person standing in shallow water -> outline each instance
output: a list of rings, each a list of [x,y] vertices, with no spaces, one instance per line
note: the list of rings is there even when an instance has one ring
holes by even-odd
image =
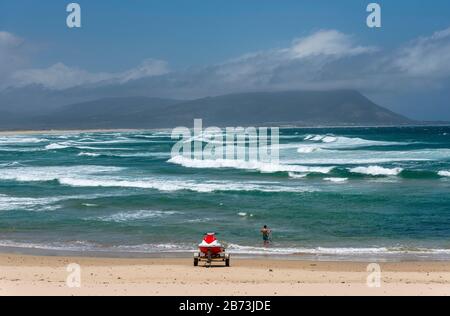
[[[264,225],[264,226],[261,230],[262,235],[264,244],[264,246],[268,246],[270,242],[270,238],[271,230],[266,226],[268,225]]]

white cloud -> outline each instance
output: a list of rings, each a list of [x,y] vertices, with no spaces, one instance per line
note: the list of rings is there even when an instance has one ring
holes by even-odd
[[[109,78],[109,74],[105,73],[90,73],[81,69],[69,67],[61,63],[58,63],[44,69],[28,69],[16,71],[12,76],[13,81],[15,86],[24,86],[33,84],[37,84],[52,89],[64,89],[83,84],[93,83],[105,80]]]
[[[425,91],[429,90],[447,88],[443,79],[450,78],[450,27],[426,37],[419,38],[406,44],[399,43],[398,48],[388,51],[371,46],[359,44],[353,36],[334,30],[322,30],[305,37],[295,39],[289,47],[257,52],[243,55],[239,57],[205,69],[208,85],[208,92],[213,89],[210,82],[217,82],[228,90],[299,89],[354,89],[374,93],[380,92],[396,93],[400,91],[421,90]]]
[[[330,65],[344,59],[367,55],[377,52],[377,47],[357,45],[353,37],[335,30],[322,30],[302,38],[295,39],[289,47],[247,54],[212,67],[208,71],[214,71],[219,80],[229,84],[236,83],[241,87],[252,89],[271,87],[300,88],[306,86],[310,87],[312,82],[318,80],[324,69]]]
[[[401,48],[395,57],[392,64],[402,72],[412,76],[432,78],[437,77],[446,77],[450,76],[450,28],[437,32],[430,36],[420,38]]]
[[[101,82],[106,82],[125,83],[129,81],[146,77],[156,76],[165,74],[169,72],[168,66],[165,61],[150,59],[144,60],[141,64],[134,68],[121,72],[114,73],[104,72],[91,72],[75,67],[70,67],[60,62],[52,65],[46,68],[25,68],[27,57],[31,48],[27,46],[25,40],[9,32],[4,31],[0,31],[0,88],[11,87],[21,87],[34,84],[57,90],[64,89],[87,84],[93,84]]]
[[[23,40],[11,33],[4,31],[0,31],[0,85],[2,85],[9,75],[13,71],[22,65],[23,61],[23,57],[21,51],[20,51]]]
[[[139,65],[139,66],[119,74],[115,77],[122,83],[142,78],[147,77],[157,76],[166,74],[169,72],[169,68],[167,62],[160,60],[151,59],[147,59]]]
[[[116,73],[99,72],[95,73],[74,67],[69,67],[62,63],[57,63],[47,68],[41,69],[25,69],[16,71],[11,75],[15,86],[24,86],[34,84],[41,85],[47,88],[58,90],[69,88],[82,85],[93,84],[102,82],[115,83],[125,83],[131,80],[147,77],[162,75],[168,73],[168,67],[165,61],[151,59],[147,59],[140,65],[127,71]]]
[[[335,30],[323,30],[306,37],[294,40],[292,47],[287,50],[287,53],[294,58],[303,58],[321,56],[332,56],[338,58],[357,55],[376,51],[376,48],[372,47],[355,45],[353,37]]]
[[[142,78],[149,78],[145,92],[166,93],[180,96],[193,94],[200,96],[245,90],[282,89],[323,89],[344,88],[375,92],[395,92],[399,90],[439,88],[443,78],[450,78],[450,28],[426,37],[422,37],[391,51],[385,51],[369,45],[362,45],[354,36],[334,30],[322,30],[294,40],[286,47],[266,50],[245,54],[218,64],[169,73],[171,76],[159,77],[170,72],[166,61],[149,59],[134,68],[117,73],[105,72],[92,72],[60,63],[42,69],[17,67],[18,63],[0,63],[0,74],[8,74],[9,84],[15,86],[24,86],[32,84],[39,84],[51,89],[63,89],[83,85],[103,83],[121,84]],[[13,58],[23,41],[12,33],[0,32],[0,59]],[[6,71],[3,67],[9,67]]]
[[[23,41],[18,37],[14,35],[11,33],[4,31],[0,31],[0,48],[11,48],[19,46]]]

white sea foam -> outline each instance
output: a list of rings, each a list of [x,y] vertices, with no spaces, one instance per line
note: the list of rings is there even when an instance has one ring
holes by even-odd
[[[83,199],[88,200],[97,198],[108,197],[112,195],[108,194],[100,194],[78,195],[67,195],[44,197],[22,197],[12,196],[0,194],[0,211],[10,211],[17,210],[28,211],[41,212],[58,210],[62,207],[59,203],[69,200],[77,200]],[[95,204],[83,203],[82,205],[89,207],[93,207],[97,205]]]
[[[97,153],[82,152],[77,155],[79,156],[95,157],[98,157],[102,155]]]
[[[71,145],[75,146],[84,145],[94,145],[113,144],[125,144],[134,143],[138,143],[142,142],[138,140],[134,140],[127,138],[117,138],[119,139],[109,140],[82,140],[73,141],[72,140]]]
[[[77,142],[95,142],[98,140],[94,138],[84,137],[86,138],[77,139]]]
[[[152,189],[169,192],[187,190],[202,193],[207,193],[223,191],[249,191],[272,192],[295,192],[299,193],[304,192],[312,192],[316,189],[309,187],[292,187],[280,185],[278,183],[268,184],[262,184],[247,182],[242,182],[238,183],[230,181],[214,181],[198,182],[186,180],[151,179],[133,180],[94,179],[68,178],[60,178],[59,180],[60,184],[77,187],[120,187],[129,188]]]
[[[325,181],[328,181],[336,183],[340,183],[347,182],[348,180],[348,178],[340,178],[334,177],[330,177],[328,178],[324,178]]]
[[[425,254],[432,255],[450,255],[450,249],[411,248],[411,249],[400,247],[376,247],[370,248],[342,247],[330,248],[322,247],[310,248],[294,247],[290,248],[276,247],[264,247],[244,246],[236,244],[228,244],[228,250],[230,253],[245,254],[282,254],[286,255],[293,254],[329,255],[338,256],[365,256],[380,255],[378,256],[387,255],[406,255],[404,254],[421,255]]]
[[[354,137],[355,138],[350,137],[329,135],[308,135],[304,138],[305,144],[290,144],[280,145],[281,148],[289,148],[293,146],[297,146],[300,153],[305,148],[326,149],[344,149],[361,147],[376,146],[406,145],[406,143],[383,141],[370,140]],[[309,144],[314,142],[315,146]]]
[[[450,171],[439,171],[438,174],[439,176],[444,177],[450,177]]]
[[[303,173],[301,173],[289,172],[288,174],[290,178],[297,179],[299,179],[307,177],[307,174]]]
[[[336,141],[336,137],[328,135],[309,135],[305,137],[304,140],[319,142],[319,141],[326,142],[331,142]]]
[[[60,144],[61,143],[54,143],[50,144],[46,146],[45,147],[46,150],[55,150],[68,148],[68,146]]]
[[[337,137],[331,136],[326,136],[324,137],[320,140],[324,143],[332,143],[337,141],[338,139]]]
[[[18,242],[10,240],[0,240],[0,247],[9,247],[14,248],[33,249],[45,250],[66,251],[93,251],[91,250],[101,251],[101,248],[95,244],[83,241],[67,242],[62,242],[40,243],[22,242]]]
[[[0,240],[0,247],[46,250],[59,251],[63,251],[84,252],[89,251],[119,253],[153,253],[176,252],[191,252],[197,249],[195,246],[181,243],[174,244],[168,243],[143,244],[131,245],[123,245],[107,246],[93,242],[81,241],[42,242],[21,242],[10,240]]]
[[[327,174],[335,167],[310,167],[297,165],[279,164],[269,163],[258,161],[230,160],[225,159],[209,160],[199,160],[186,158],[182,156],[177,156],[172,158],[168,161],[169,163],[178,164],[188,168],[230,168],[246,170],[256,170],[265,173],[288,172],[311,173],[320,173]]]
[[[58,205],[49,205],[57,202],[61,200],[61,198],[51,198],[53,197],[46,198],[16,197],[4,195],[0,195],[0,211],[18,210],[37,211],[49,211],[58,209],[61,207]]]
[[[179,179],[155,178],[141,178],[137,180],[121,176],[117,172],[125,170],[119,167],[99,166],[82,166],[62,167],[28,167],[10,168],[2,169],[0,173],[0,180],[27,182],[58,181],[62,185],[77,187],[119,187],[130,188],[153,189],[161,191],[172,191],[189,190],[197,192],[206,193],[217,191],[249,191],[272,192],[310,192],[316,190],[310,187],[290,186],[286,186],[276,182],[246,182],[224,181],[205,181],[199,182],[191,180]]]
[[[401,158],[350,158],[340,158],[338,153],[334,157],[326,158],[319,158],[311,157],[299,159],[295,159],[285,160],[284,163],[292,164],[315,165],[347,165],[370,164],[378,164],[396,162],[430,161],[429,159],[411,158],[413,157]],[[358,156],[356,152],[354,156]],[[374,156],[376,155],[374,152]]]
[[[114,157],[129,158],[135,157],[137,158],[154,157],[165,158],[170,157],[170,153],[168,152],[135,152],[137,153],[123,154],[112,154],[110,155]]]
[[[355,173],[376,176],[395,176],[401,173],[404,170],[401,168],[386,168],[378,166],[370,166],[366,167],[357,167],[349,169],[350,172]]]
[[[357,257],[365,258],[372,257],[378,257],[385,258],[407,255],[427,256],[429,258],[441,258],[448,259],[450,255],[450,249],[428,248],[380,247],[363,247],[359,248],[353,247],[338,247],[334,248],[318,247],[313,248],[295,247],[264,247],[246,246],[231,243],[227,245],[227,251],[232,254],[263,255],[316,255],[329,256],[338,258],[347,257],[350,259]],[[20,242],[9,240],[0,240],[0,247],[62,251],[90,251],[101,252],[124,253],[147,253],[192,252],[197,250],[197,246],[193,244],[179,243],[161,243],[147,244],[125,245],[105,246],[100,244],[84,241],[37,243],[27,242]]]
[[[135,150],[131,148],[107,147],[101,147],[83,146],[77,146],[71,145],[70,147],[77,149],[84,150],[90,150],[99,151],[103,150],[112,151],[130,151]]]
[[[45,150],[56,150],[70,148],[78,149],[83,150],[120,150],[122,151],[133,150],[129,148],[109,147],[93,147],[89,145],[93,145],[100,144],[98,145],[107,144],[121,143],[122,142],[113,141],[109,141],[87,142],[82,142],[70,140],[71,141],[52,143],[45,146]]]
[[[185,222],[192,223],[200,223],[209,222],[213,220],[210,218],[195,218],[191,219],[185,220]]]
[[[88,166],[80,165],[82,166],[60,167],[22,167],[2,169],[0,173],[0,180],[6,180],[24,182],[31,182],[48,181],[57,180],[62,177],[72,176],[76,177],[81,176],[94,175],[117,172],[124,169],[119,167],[99,166]]]
[[[15,162],[5,163],[0,164],[1,169],[2,168],[9,167],[13,167],[22,166],[22,164],[20,162],[14,161]]]
[[[162,243],[160,244],[151,244],[129,245],[123,245],[112,247],[109,251],[113,250],[113,251],[137,253],[163,253],[186,252],[191,252],[197,249],[197,247],[180,243],[176,244],[166,243]]]
[[[157,138],[171,138],[171,134],[170,133],[168,134],[161,134],[145,135],[133,135],[133,137],[138,138],[152,139]]]
[[[450,149],[425,149],[406,151],[383,151],[361,150],[345,150],[323,149],[319,149],[315,147],[316,145],[306,145],[300,149],[305,153],[296,157],[292,155],[280,157],[284,158],[283,163],[293,164],[314,165],[343,165],[374,164],[378,164],[394,162],[425,161],[433,161],[446,160],[450,159]]]
[[[320,151],[322,150],[320,146],[308,145],[304,145],[306,146],[299,147],[297,150],[298,153],[311,153],[315,152]]]
[[[149,210],[138,210],[140,211],[122,212],[110,215],[91,218],[86,218],[86,220],[94,220],[106,222],[112,222],[121,223],[134,221],[145,220],[155,218],[161,218],[177,214],[180,212],[169,211]]]
[[[105,156],[109,157],[126,158],[134,158],[132,157],[138,158],[153,157],[166,158],[170,157],[170,153],[166,152],[139,152],[127,154],[123,154],[106,152],[100,152],[94,153],[86,152],[82,152],[77,155],[79,156],[96,157]]]
[[[42,138],[30,137],[10,136],[3,136],[1,137],[0,138],[0,144],[21,144],[34,143],[38,143],[47,141],[47,139]]]
[[[46,149],[34,147],[8,147],[0,146],[0,152],[21,152],[25,153],[32,152],[37,152],[45,150]]]

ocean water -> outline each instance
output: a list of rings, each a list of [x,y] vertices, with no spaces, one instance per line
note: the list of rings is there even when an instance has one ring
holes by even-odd
[[[377,258],[450,259],[450,127],[401,127],[395,128],[343,128],[281,129],[280,134],[280,164],[250,164],[244,161],[199,161],[170,157],[170,151],[175,142],[170,137],[170,131],[98,132],[0,136],[0,248],[41,251],[99,252],[124,255],[186,252],[194,250],[205,232],[216,231],[232,253],[255,255],[297,255],[303,258],[334,259]],[[273,231],[271,246],[264,249],[259,231],[266,223]]]

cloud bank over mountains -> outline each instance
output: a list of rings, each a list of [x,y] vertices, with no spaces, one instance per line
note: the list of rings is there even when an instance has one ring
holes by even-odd
[[[10,75],[15,71],[23,67],[23,63],[24,55],[22,51],[22,47],[23,41],[22,39],[8,32],[0,31],[0,86],[13,86],[14,82],[10,80]]]
[[[57,90],[70,88],[78,86],[98,83],[102,82],[107,83],[117,83],[121,84],[142,78],[163,75],[169,72],[167,63],[164,61],[151,59],[147,59],[136,67],[119,73],[110,73],[106,72],[92,73],[85,70],[74,67],[69,67],[60,62],[44,69],[25,69],[14,72],[11,77],[12,81],[12,86],[21,87],[36,84],[41,85],[47,88]]]
[[[145,95],[191,98],[235,92],[264,90],[269,91],[292,89],[314,90],[331,89],[356,89],[368,94],[394,94],[406,93],[411,90],[424,92],[449,90],[450,76],[450,28],[404,43],[400,43],[396,48],[388,50],[384,48],[361,44],[353,35],[343,33],[337,30],[320,30],[304,37],[292,40],[290,46],[247,53],[220,63],[171,71],[169,62],[150,58],[133,68],[116,73],[106,72],[93,72],[73,66],[69,66],[59,61],[46,68],[25,67],[32,62],[31,54],[22,47],[27,40],[5,31],[0,31],[0,89],[19,88],[35,85],[55,91],[84,88],[89,89],[112,86],[118,91],[130,90],[130,94],[137,94],[142,90]]]

